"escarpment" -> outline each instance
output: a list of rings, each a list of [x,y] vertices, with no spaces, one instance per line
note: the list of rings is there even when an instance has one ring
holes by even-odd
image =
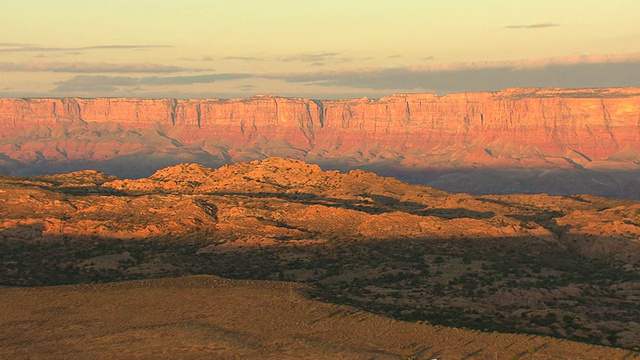
[[[498,92],[461,93],[442,96],[431,94],[398,94],[378,99],[317,100],[264,95],[240,99],[140,99],[128,98],[0,99],[0,173],[31,174],[54,171],[56,167],[71,171],[92,166],[124,176],[146,176],[162,166],[188,161],[219,165],[274,156],[300,159],[332,168],[349,168],[362,167],[388,174],[398,171],[436,171],[467,169],[544,168],[580,170],[637,171],[640,167],[640,88],[610,89],[508,89]],[[625,187],[626,183],[613,186]]]

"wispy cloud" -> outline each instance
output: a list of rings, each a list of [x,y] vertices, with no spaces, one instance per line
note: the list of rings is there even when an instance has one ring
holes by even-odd
[[[223,58],[224,60],[241,61],[264,61],[267,59],[264,57],[244,56],[228,56]]]
[[[31,44],[21,43],[11,42],[0,42],[0,47],[17,47],[34,46]]]
[[[118,76],[101,76],[79,75],[67,80],[56,82],[56,86],[51,92],[75,93],[74,92],[84,93],[101,91],[102,92],[117,91],[124,87],[162,86],[165,85],[188,85],[206,83],[212,83],[220,81],[225,81],[249,78],[254,76],[250,74],[228,73],[214,74],[187,76],[170,76],[160,77],[156,76],[142,77]]]
[[[224,60],[236,61],[259,62],[269,60],[275,60],[285,62],[295,62],[310,63],[317,66],[326,62],[343,63],[352,61],[355,59],[348,57],[339,57],[339,52],[319,52],[315,53],[304,53],[289,55],[284,55],[275,57],[255,56],[228,56],[221,58]]]
[[[175,46],[167,45],[125,45],[114,44],[110,45],[99,45],[79,47],[51,47],[35,45],[27,45],[23,46],[19,45],[6,45],[0,48],[0,52],[45,52],[68,51],[100,50],[116,50],[120,49],[141,50],[159,48],[172,48]]]
[[[0,62],[0,72],[50,72],[73,73],[171,73],[189,71],[211,71],[211,70],[184,68],[182,67],[150,63],[98,63],[76,62],[54,62],[34,61],[32,62],[19,63],[7,62]]]
[[[516,69],[537,68],[542,68],[555,65],[567,65],[596,64],[619,63],[630,63],[640,61],[640,52],[635,53],[613,54],[579,54],[567,56],[560,56],[544,58],[505,61],[485,62],[476,64],[481,67],[511,67]],[[475,65],[476,63],[470,63]]]
[[[326,87],[338,87],[358,89],[388,89],[402,91],[415,91],[432,90],[443,92],[498,90],[508,87],[591,87],[614,86],[640,86],[640,76],[631,74],[640,74],[640,53],[615,55],[582,55],[544,59],[469,63],[454,63],[423,67],[406,67],[371,69],[356,69],[337,71],[327,71],[304,73],[272,74],[264,77],[283,80],[287,82]]]
[[[506,29],[539,29],[544,28],[555,27],[559,26],[559,24],[548,22],[544,23],[527,24],[515,25],[509,25],[503,27]]]
[[[510,87],[607,87],[640,86],[640,63],[640,52],[624,54],[595,54],[519,60],[443,63],[426,66],[376,68],[355,68],[336,70],[318,68],[314,71],[274,73],[210,73],[180,76],[159,75],[155,76],[139,76],[79,75],[56,83],[52,93],[110,96],[134,91],[138,94],[159,94],[172,86],[171,95],[183,91],[192,91],[189,85],[244,80],[229,84],[240,93],[253,92],[254,88],[249,79],[262,79],[275,84],[292,83],[305,85],[310,91],[303,96],[310,96],[314,94],[339,92],[355,94],[381,94],[395,92],[428,92],[446,93],[466,91],[495,91]],[[92,71],[97,69],[86,67]]]
[[[324,52],[322,53],[305,53],[293,55],[279,57],[278,60],[286,62],[290,62],[294,61],[301,62],[321,62],[333,59],[339,54],[336,52]]]

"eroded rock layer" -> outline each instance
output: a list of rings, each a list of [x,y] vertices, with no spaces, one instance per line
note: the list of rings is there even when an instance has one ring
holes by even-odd
[[[282,98],[269,95],[243,99],[132,99],[126,98],[0,99],[0,172],[12,174],[34,174],[94,167],[122,176],[146,176],[161,167],[187,161],[216,166],[241,161],[277,156],[301,159],[328,167],[345,169],[363,167],[385,174],[403,173],[405,179],[427,179],[430,184],[449,183],[433,173],[457,169],[562,169],[569,171],[640,172],[640,88],[614,89],[509,89],[498,92],[466,93],[439,96],[431,94],[394,95],[380,99],[314,100],[303,98]],[[621,194],[638,184],[623,175],[596,180],[593,173],[587,172],[593,179],[583,187],[588,192],[604,195]],[[535,192],[546,190],[527,180],[528,186]],[[597,190],[597,183],[605,183],[608,190]],[[497,190],[511,185],[494,185]]]

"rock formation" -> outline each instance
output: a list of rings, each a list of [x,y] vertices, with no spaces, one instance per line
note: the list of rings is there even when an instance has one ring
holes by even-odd
[[[32,177],[0,177],[0,286],[50,285],[193,274],[213,274],[225,277],[297,281],[319,287],[324,297],[402,319],[483,330],[535,333],[639,350],[640,346],[640,313],[636,312],[640,285],[640,201],[611,199],[590,196],[508,195],[482,195],[454,194],[419,185],[412,185],[361,170],[347,172],[329,171],[297,160],[270,158],[212,169],[196,164],[183,164],[159,170],[147,179],[119,179],[94,171]]]
[[[576,184],[576,189],[603,195],[624,195],[637,184],[627,173],[640,171],[640,88],[614,89],[509,89],[492,93],[465,93],[440,96],[429,94],[400,94],[379,99],[317,100],[266,95],[243,99],[128,99],[124,98],[0,99],[0,173],[30,174],[82,169],[92,167],[122,176],[146,176],[161,167],[187,161],[216,166],[241,161],[277,156],[301,159],[331,168],[346,169],[362,167],[384,174],[397,174],[407,179],[435,184],[452,182],[440,177],[442,172],[476,169],[560,169],[571,174],[577,171],[582,178],[592,178],[587,185]],[[538,172],[526,181],[530,191],[568,192],[538,185],[531,179],[542,174]],[[494,186],[494,191],[528,191],[511,178],[510,184]],[[613,177],[597,178],[602,171],[609,173],[621,172]],[[605,189],[598,189],[598,184],[604,184]],[[487,192],[483,187],[474,192]]]

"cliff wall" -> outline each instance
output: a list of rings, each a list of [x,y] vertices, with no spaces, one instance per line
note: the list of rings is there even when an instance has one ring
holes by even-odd
[[[161,128],[178,141],[188,144],[207,138],[229,139],[236,143],[249,143],[260,136],[270,139],[277,137],[304,151],[312,150],[316,144],[332,142],[337,149],[348,149],[363,142],[404,151],[425,151],[453,144],[486,145],[498,140],[541,151],[548,155],[563,155],[568,151],[575,151],[590,159],[605,159],[626,148],[640,153],[640,88],[598,90],[554,90],[510,89],[494,93],[467,93],[439,96],[427,94],[395,95],[376,100],[358,99],[327,101],[269,96],[227,100],[213,99],[196,100],[107,98],[87,99],[76,98],[56,99],[0,99],[0,133],[6,138],[32,128],[50,128],[79,121],[90,123],[116,123],[131,129]]]
[[[268,95],[242,99],[132,99],[126,98],[0,99],[0,174],[30,175],[84,169],[96,169],[123,177],[147,176],[160,168],[184,162],[193,162],[213,166],[274,156],[294,158],[332,168],[345,169],[362,168],[450,190],[481,193],[492,192],[546,192],[558,194],[581,193],[640,198],[640,88],[610,89],[509,89],[498,92],[463,93],[440,96],[429,94],[399,94],[378,99],[314,100],[303,98],[284,98]]]

